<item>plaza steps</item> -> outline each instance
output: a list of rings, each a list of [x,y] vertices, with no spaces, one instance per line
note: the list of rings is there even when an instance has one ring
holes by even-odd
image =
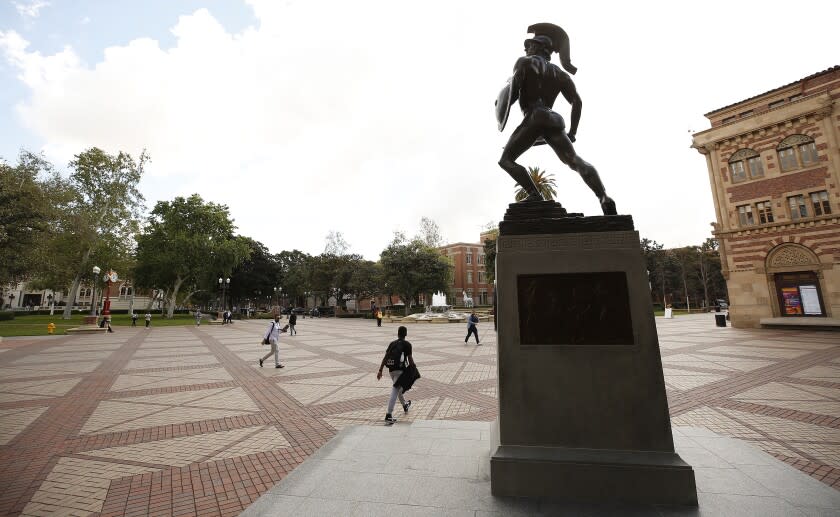
[[[802,329],[840,331],[840,318],[810,317],[780,317],[776,318],[764,318],[760,319],[760,325],[764,328],[779,328]]]

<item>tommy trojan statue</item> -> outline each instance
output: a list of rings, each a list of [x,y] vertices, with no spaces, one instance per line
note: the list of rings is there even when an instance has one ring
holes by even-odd
[[[524,202],[543,200],[526,169],[514,161],[534,145],[548,144],[555,152],[562,162],[579,173],[585,182],[598,198],[604,215],[616,215],[615,203],[607,194],[596,169],[577,155],[572,144],[575,140],[582,107],[582,101],[570,76],[550,61],[552,52],[558,52],[563,69],[574,75],[577,69],[570,63],[569,50],[569,39],[563,28],[549,23],[539,23],[529,27],[528,32],[536,35],[524,42],[526,55],[518,59],[514,67],[513,75],[500,93],[496,103],[496,113],[500,132],[504,129],[512,103],[518,100],[524,117],[522,123],[515,129],[503,151],[499,164],[529,194]],[[567,134],[563,118],[552,110],[554,102],[560,92],[572,106],[571,125]]]

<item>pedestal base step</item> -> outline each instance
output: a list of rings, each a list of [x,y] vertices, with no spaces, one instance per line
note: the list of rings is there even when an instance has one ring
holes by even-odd
[[[693,469],[675,453],[666,452],[572,449],[553,447],[530,447],[501,445],[491,457],[491,491],[494,496],[541,497],[564,500],[591,502],[615,501],[652,504],[697,505],[697,494]]]

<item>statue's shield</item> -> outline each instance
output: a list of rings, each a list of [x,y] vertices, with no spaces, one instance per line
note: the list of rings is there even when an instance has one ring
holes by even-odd
[[[508,118],[511,105],[512,94],[511,79],[508,79],[507,83],[502,89],[499,94],[495,104],[495,112],[498,124],[498,128],[500,132],[504,130]]]

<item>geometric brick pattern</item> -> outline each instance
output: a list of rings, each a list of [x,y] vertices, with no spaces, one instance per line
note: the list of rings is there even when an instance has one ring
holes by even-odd
[[[370,320],[298,319],[299,335],[281,337],[281,360],[287,368],[259,367],[256,360],[268,350],[258,344],[267,321],[238,322],[231,326],[120,328],[110,335],[7,339],[0,350],[0,514],[128,515],[236,515],[339,431],[350,425],[381,423],[388,394],[388,380],[376,381],[375,374],[386,344],[394,338],[396,325],[375,326]],[[709,315],[656,320],[673,422],[706,427],[719,433],[744,439],[834,487],[840,486],[840,348],[835,334],[802,331],[717,329]],[[495,334],[490,325],[481,324],[482,346],[463,344],[464,326],[417,324],[408,327],[422,377],[407,395],[413,402],[409,415],[398,415],[402,420],[433,419],[492,420],[497,414]]]
[[[700,426],[724,435],[742,439],[840,490],[840,351],[840,337],[834,332],[775,330],[766,329],[752,330],[714,327],[713,320],[704,316],[680,317],[669,320],[657,319],[657,327],[673,424]]]

